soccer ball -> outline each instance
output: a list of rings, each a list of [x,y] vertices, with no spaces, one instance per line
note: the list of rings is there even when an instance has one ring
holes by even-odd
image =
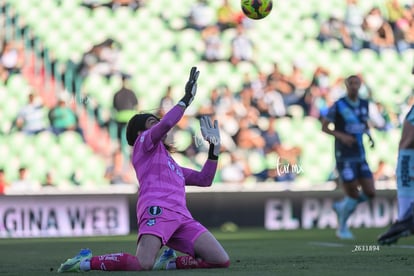
[[[241,5],[243,13],[248,17],[256,20],[261,19],[265,17],[271,12],[272,8],[273,5],[272,0],[241,0]]]

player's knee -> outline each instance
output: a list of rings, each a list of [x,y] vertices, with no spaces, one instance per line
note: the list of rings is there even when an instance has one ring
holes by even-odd
[[[153,268],[153,263],[147,262],[143,262],[139,265],[141,265],[141,270],[146,270],[146,271],[154,269]]]
[[[221,264],[220,267],[223,268],[228,268],[230,265],[230,261],[228,258],[227,261]]]
[[[220,260],[217,260],[216,264],[215,266],[219,268],[226,268],[230,266],[230,260],[227,254],[226,255],[220,258]]]
[[[156,261],[148,258],[143,258],[145,259],[139,260],[140,268],[140,270],[152,270],[153,268],[153,266],[155,262]]]

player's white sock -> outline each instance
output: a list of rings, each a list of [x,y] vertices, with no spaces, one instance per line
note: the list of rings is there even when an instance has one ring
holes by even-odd
[[[91,270],[90,259],[85,259],[81,261],[80,264],[80,270],[83,271],[89,271]]]
[[[175,270],[176,268],[176,262],[177,261],[173,260],[169,262],[168,261],[166,268],[166,270]]]

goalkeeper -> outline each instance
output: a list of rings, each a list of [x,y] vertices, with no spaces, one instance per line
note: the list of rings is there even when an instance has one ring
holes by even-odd
[[[174,269],[207,268],[224,268],[229,266],[229,256],[221,245],[209,231],[192,217],[186,205],[185,186],[190,185],[207,187],[211,185],[217,169],[217,162],[220,149],[220,135],[217,121],[211,122],[210,117],[202,117],[200,121],[202,136],[210,143],[208,158],[200,172],[179,166],[172,158],[169,152],[171,147],[168,143],[169,138],[168,133],[180,120],[196,94],[199,71],[193,67],[185,87],[185,96],[160,120],[152,114],[137,114],[128,121],[126,137],[129,145],[133,147],[132,156],[132,161],[140,185],[136,209],[138,224],[138,238],[136,254],[118,253],[96,256],[92,256],[92,252],[88,249],[82,249],[78,255],[68,260],[60,266],[58,272],[79,272],[93,270],[118,271],[159,270]],[[156,261],[159,250],[164,245],[169,247]],[[185,254],[177,257],[175,250]]]

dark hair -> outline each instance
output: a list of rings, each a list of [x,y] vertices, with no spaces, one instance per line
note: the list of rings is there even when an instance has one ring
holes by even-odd
[[[156,116],[150,113],[145,113],[143,114],[135,114],[128,122],[126,130],[126,137],[128,144],[128,145],[133,146],[138,136],[138,132],[146,130],[145,124],[148,118],[153,117],[159,120]]]
[[[132,117],[129,121],[127,125],[126,132],[126,137],[127,141],[130,146],[134,146],[135,142],[138,137],[138,132],[146,130],[145,124],[148,118],[153,117],[157,119],[157,120],[161,120],[156,116],[155,115],[148,113],[144,113],[146,114],[137,114]],[[171,153],[176,152],[177,149],[172,145],[171,145],[164,143],[164,145],[169,152]]]
[[[350,80],[355,78],[356,79],[360,80],[361,82],[361,78],[357,75],[351,75],[347,77],[345,81],[347,82],[350,81]]]

